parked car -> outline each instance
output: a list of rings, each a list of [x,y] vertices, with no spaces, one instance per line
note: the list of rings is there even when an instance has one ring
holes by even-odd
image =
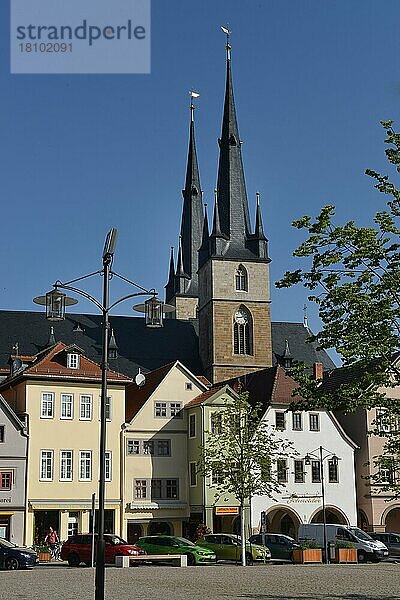
[[[76,567],[82,562],[89,566],[91,564],[92,546],[92,540],[93,538],[91,534],[80,534],[69,537],[63,544],[61,550],[61,559],[68,561],[69,566]],[[114,564],[116,556],[138,556],[145,553],[142,549],[125,541],[118,536],[110,534],[105,534],[105,562]],[[95,537],[95,545],[97,541],[97,534]]]
[[[233,534],[206,534],[203,538],[197,541],[196,544],[204,548],[212,550],[215,554],[217,560],[233,560],[238,562],[241,561],[241,541],[240,537]],[[259,561],[261,562],[265,560],[268,561],[271,559],[271,554],[268,548],[259,545],[246,542],[246,556],[247,562]]]
[[[1,537],[0,539],[0,568],[11,570],[29,568],[33,568],[39,561],[37,553],[31,548],[18,546]]]
[[[388,549],[382,542],[375,540],[368,534],[357,527],[340,524],[326,524],[325,528],[327,543],[334,543],[338,541],[348,542],[354,545],[357,549],[358,562],[364,562],[369,559],[374,562],[378,562],[388,556]],[[300,524],[298,534],[299,541],[304,541],[308,540],[318,542],[323,548],[324,538],[324,525],[319,523],[317,524]]]
[[[206,548],[201,548],[197,546],[192,542],[186,539],[181,537],[162,535],[140,537],[136,544],[141,548],[145,550],[147,554],[151,555],[162,554],[179,554],[186,555],[188,565],[210,564],[216,562],[216,556],[214,552]]]
[[[390,533],[388,532],[384,533],[380,533],[370,532],[369,534],[372,538],[381,542],[388,548],[389,556],[392,557],[400,557],[400,533]]]
[[[269,533],[263,534],[254,534],[249,539],[250,544],[257,544],[261,546],[266,545],[270,551],[272,559],[278,559],[291,561],[292,557],[293,549],[299,547],[299,544],[292,538],[283,534]]]

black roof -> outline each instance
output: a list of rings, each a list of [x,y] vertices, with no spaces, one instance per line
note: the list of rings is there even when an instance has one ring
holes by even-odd
[[[166,319],[162,329],[150,329],[145,326],[143,317],[111,316],[110,321],[118,349],[118,358],[110,360],[110,368],[132,377],[137,374],[139,367],[145,372],[156,369],[177,359],[196,375],[202,375],[204,372],[199,355],[198,332],[198,322],[194,320],[187,320]],[[19,355],[23,356],[36,354],[49,345],[50,325],[43,312],[23,311],[4,311],[0,312],[0,368],[8,368],[9,354],[14,354],[13,347],[18,342]],[[275,364],[280,363],[285,351],[285,340],[288,340],[291,354],[294,360],[301,361],[311,365],[315,362],[322,362],[326,371],[336,366],[325,352],[316,350],[316,344],[310,344],[305,341],[311,332],[301,323],[278,322],[272,324],[273,359]],[[101,362],[101,315],[79,314],[69,313],[64,321],[53,322],[55,340],[77,345],[84,350],[87,357],[97,362]]]

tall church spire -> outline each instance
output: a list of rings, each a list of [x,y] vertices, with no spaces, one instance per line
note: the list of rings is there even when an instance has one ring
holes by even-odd
[[[187,289],[187,293],[195,296],[198,292],[198,278],[197,274],[198,266],[198,251],[200,247],[202,238],[203,216],[202,196],[196,148],[195,137],[194,111],[195,109],[193,99],[200,95],[195,92],[191,92],[190,115],[190,126],[188,152],[185,187],[182,191],[184,201],[183,206],[181,227],[182,247],[182,267],[183,271],[190,279]]]
[[[165,287],[166,289],[166,302],[169,303],[173,297],[175,292],[175,276],[174,253],[174,248],[175,247],[171,246],[169,273],[168,281]]]
[[[217,188],[218,192],[219,216],[221,232],[227,236],[234,247],[240,246],[244,248],[246,240],[250,233],[250,221],[241,151],[241,144],[236,116],[231,69],[231,47],[229,43],[229,36],[227,36],[226,81],[224,106],[221,137],[219,141],[220,150]]]

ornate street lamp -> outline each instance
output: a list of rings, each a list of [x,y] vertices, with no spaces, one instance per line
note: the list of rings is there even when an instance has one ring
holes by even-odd
[[[305,465],[310,465],[312,458],[319,460],[320,466],[321,482],[323,523],[324,552],[324,556],[323,559],[325,563],[329,563],[327,549],[326,517],[325,494],[324,472],[323,463],[324,460],[330,457],[334,465],[337,466],[339,459],[336,454],[330,452],[321,446],[312,452],[307,453],[304,459]]]
[[[157,298],[155,289],[148,290],[123,276],[111,270],[117,237],[117,229],[113,228],[107,233],[102,257],[103,269],[63,283],[58,281],[53,285],[54,289],[43,296],[36,297],[33,301],[37,304],[46,306],[46,318],[53,321],[65,319],[65,307],[77,304],[77,299],[68,296],[59,289],[67,290],[82,296],[94,304],[102,312],[102,359],[101,368],[102,372],[99,459],[100,466],[98,495],[99,501],[98,534],[96,560],[95,593],[95,600],[104,600],[105,582],[105,551],[104,528],[105,486],[106,418],[107,381],[109,330],[109,314],[111,309],[125,300],[139,296],[151,296],[143,305],[135,306],[134,309],[145,313],[147,327],[162,327],[164,313],[175,311],[174,307],[165,304]],[[135,287],[141,291],[126,295],[109,305],[109,283],[111,277],[116,277]],[[103,298],[101,302],[87,292],[76,287],[72,284],[99,274],[103,276]],[[141,373],[141,384],[143,384],[143,377]]]

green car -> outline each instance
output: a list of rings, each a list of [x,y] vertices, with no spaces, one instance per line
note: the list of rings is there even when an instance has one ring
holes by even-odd
[[[187,556],[187,561],[188,565],[195,565],[215,563],[216,559],[215,552],[206,548],[201,548],[190,541],[184,538],[174,536],[160,535],[156,535],[139,538],[136,545],[145,550],[147,554],[151,555],[170,554],[183,554]]]
[[[217,560],[233,560],[239,562],[241,561],[241,541],[239,537],[233,534],[208,534],[196,542],[196,545],[214,552],[216,556]],[[271,558],[271,554],[268,548],[246,542],[246,558],[248,563],[252,563],[254,561],[269,561]]]

